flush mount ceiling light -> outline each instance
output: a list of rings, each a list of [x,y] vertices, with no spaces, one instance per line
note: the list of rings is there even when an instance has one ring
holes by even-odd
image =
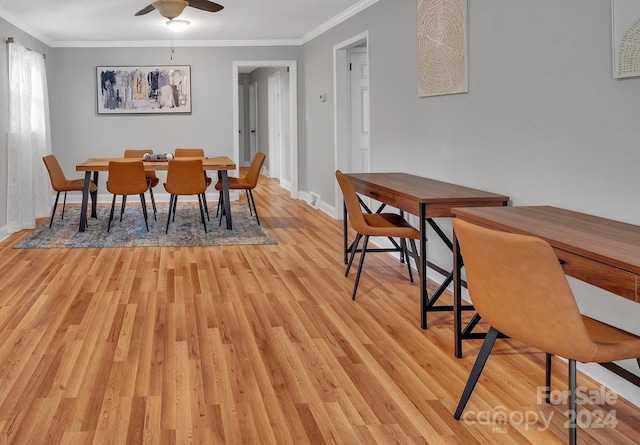
[[[170,30],[175,32],[179,32],[183,31],[189,26],[190,22],[186,20],[176,20],[172,19],[167,21],[166,24],[170,29]]]

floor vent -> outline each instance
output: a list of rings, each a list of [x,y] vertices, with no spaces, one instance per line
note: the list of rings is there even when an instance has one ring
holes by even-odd
[[[316,209],[319,207],[320,203],[320,195],[314,192],[310,192],[309,206],[310,205]]]

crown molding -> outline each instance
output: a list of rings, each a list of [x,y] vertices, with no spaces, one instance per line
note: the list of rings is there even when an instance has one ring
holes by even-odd
[[[305,44],[320,35],[357,14],[367,8],[378,2],[380,0],[362,0],[340,14],[311,31],[301,38],[301,44]]]
[[[39,40],[43,43],[51,47],[53,43],[49,38],[38,31],[14,15],[4,9],[0,7],[0,18],[2,18],[11,24],[15,26],[24,32]]]

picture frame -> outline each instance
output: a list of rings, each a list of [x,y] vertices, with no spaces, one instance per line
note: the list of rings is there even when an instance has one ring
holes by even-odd
[[[153,66],[96,66],[96,85],[97,111],[98,115],[107,114],[160,114],[191,113],[191,65],[155,65]]]
[[[463,93],[468,93],[468,55],[467,32],[467,0],[417,0],[417,79],[418,97],[436,96]]]
[[[640,76],[640,3],[636,0],[612,0],[611,5],[612,27],[612,64],[613,78],[623,78]]]

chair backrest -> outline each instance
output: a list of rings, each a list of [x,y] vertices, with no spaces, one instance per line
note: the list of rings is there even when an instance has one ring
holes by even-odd
[[[109,175],[106,184],[108,191],[115,195],[132,195],[144,193],[147,190],[148,186],[145,174],[144,166],[142,161],[109,161]]]
[[[153,154],[153,150],[149,149],[125,149],[124,154],[124,158],[131,158],[142,159],[145,154]],[[155,171],[146,171],[145,176],[150,179],[156,179],[157,177]]]
[[[254,188],[257,184],[259,178],[260,172],[266,158],[266,155],[262,152],[257,152],[252,161],[245,177],[246,182],[250,188]]]
[[[52,187],[56,191],[60,191],[64,184],[68,181],[55,156],[53,155],[48,155],[42,158],[48,171]]]
[[[149,149],[125,149],[124,153],[124,157],[127,158],[133,158],[142,159],[145,154],[153,154],[153,150]]]
[[[475,308],[484,321],[508,336],[545,352],[571,359],[588,362],[598,348],[589,335],[563,270],[553,249],[546,241],[535,237],[492,230],[454,218],[453,227],[461,250],[469,293]]]
[[[200,194],[206,191],[206,185],[203,173],[203,165],[202,160],[197,159],[193,160],[183,160],[175,158],[168,163],[167,180],[165,184],[165,189],[170,193],[176,195],[189,195]]]
[[[204,149],[198,148],[176,148],[174,154],[175,157],[205,157],[205,154]]]
[[[348,214],[349,221],[352,225],[353,229],[360,233],[364,232],[368,226],[363,215],[359,200],[356,192],[353,186],[347,177],[338,169],[335,174],[341,189]]]

